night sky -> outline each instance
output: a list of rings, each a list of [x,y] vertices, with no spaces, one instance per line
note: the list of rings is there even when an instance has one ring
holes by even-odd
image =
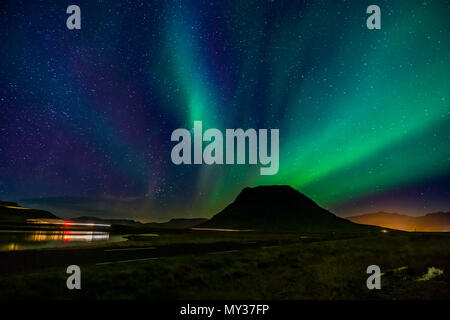
[[[450,208],[450,1],[363,1],[250,1],[91,1],[14,1],[0,2],[0,200],[17,200],[40,198],[40,204],[85,208],[96,214],[152,220],[162,220],[174,217],[209,217],[233,200],[244,186],[288,184],[310,197],[322,206],[342,216],[382,210],[416,215]],[[193,128],[193,120],[203,120],[203,128],[280,128],[280,170],[276,176],[259,175],[260,165],[173,165],[170,159],[172,131],[178,128]],[[366,8],[373,3],[381,7],[382,30],[368,30]],[[66,8],[73,3],[81,7],[81,30],[68,30]]]

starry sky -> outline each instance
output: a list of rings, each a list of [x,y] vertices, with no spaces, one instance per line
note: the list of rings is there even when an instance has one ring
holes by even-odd
[[[322,206],[342,216],[382,210],[417,215],[450,208],[450,2],[443,0],[398,1],[392,0],[281,1],[275,0],[217,1],[186,0],[170,1],[25,1],[1,1],[0,8],[0,199],[30,201],[68,215],[89,211],[93,215],[136,218],[148,221],[159,221],[174,217],[210,217],[235,198],[242,188],[256,185],[288,184],[310,197]],[[172,131],[178,128],[193,128],[193,120],[202,120],[204,128],[278,128],[280,132],[280,169],[276,176],[260,176],[260,165],[173,165],[170,159]],[[366,8],[373,3],[381,7],[381,30],[368,30]],[[66,8],[74,3],[81,7],[81,30],[68,30]]]

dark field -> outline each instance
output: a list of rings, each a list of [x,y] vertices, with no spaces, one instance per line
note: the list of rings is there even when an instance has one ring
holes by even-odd
[[[450,299],[450,233],[407,233],[391,231],[386,233],[357,234],[266,234],[235,232],[187,232],[165,233],[158,237],[133,236],[126,242],[110,244],[98,244],[78,249],[73,247],[57,251],[45,249],[22,253],[22,267],[15,270],[8,269],[8,264],[17,263],[17,253],[1,255],[3,272],[0,276],[0,299],[155,299],[159,300],[180,299],[350,299]],[[81,265],[82,273],[82,290],[71,290],[66,289],[66,264],[59,265],[47,257],[58,254],[65,259],[60,261]],[[366,286],[366,268],[373,264],[380,266],[382,274],[381,290],[368,290]],[[426,281],[417,281],[431,266],[442,270],[443,274]],[[114,255],[107,256],[105,250],[142,248],[138,250],[114,251]]]

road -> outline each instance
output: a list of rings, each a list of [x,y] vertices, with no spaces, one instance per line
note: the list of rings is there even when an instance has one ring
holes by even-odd
[[[176,244],[159,246],[115,248],[74,248],[16,251],[0,252],[0,274],[20,272],[52,267],[66,267],[73,264],[78,265],[96,264],[103,265],[118,263],[126,263],[136,261],[141,261],[173,256],[197,254],[226,254],[252,248],[269,248],[279,245],[278,241],[251,241],[247,242],[229,242],[194,244]]]

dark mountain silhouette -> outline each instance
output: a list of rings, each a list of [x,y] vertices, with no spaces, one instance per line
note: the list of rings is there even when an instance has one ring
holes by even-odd
[[[442,212],[430,213],[423,216],[414,217],[402,214],[385,212],[378,212],[374,213],[370,213],[346,218],[350,221],[361,224],[371,225],[406,231],[442,232],[450,232],[450,212]]]
[[[14,202],[8,202],[0,201],[0,223],[4,224],[11,223],[26,223],[27,219],[60,219],[48,211],[31,209],[22,207]]]
[[[289,186],[262,186],[253,188],[245,188],[232,203],[205,223],[197,226],[203,228],[250,229],[273,231],[286,230],[297,230],[313,232],[336,231],[343,231],[347,232],[372,230],[370,228],[364,227],[338,217],[319,206],[313,201],[301,193]]]

